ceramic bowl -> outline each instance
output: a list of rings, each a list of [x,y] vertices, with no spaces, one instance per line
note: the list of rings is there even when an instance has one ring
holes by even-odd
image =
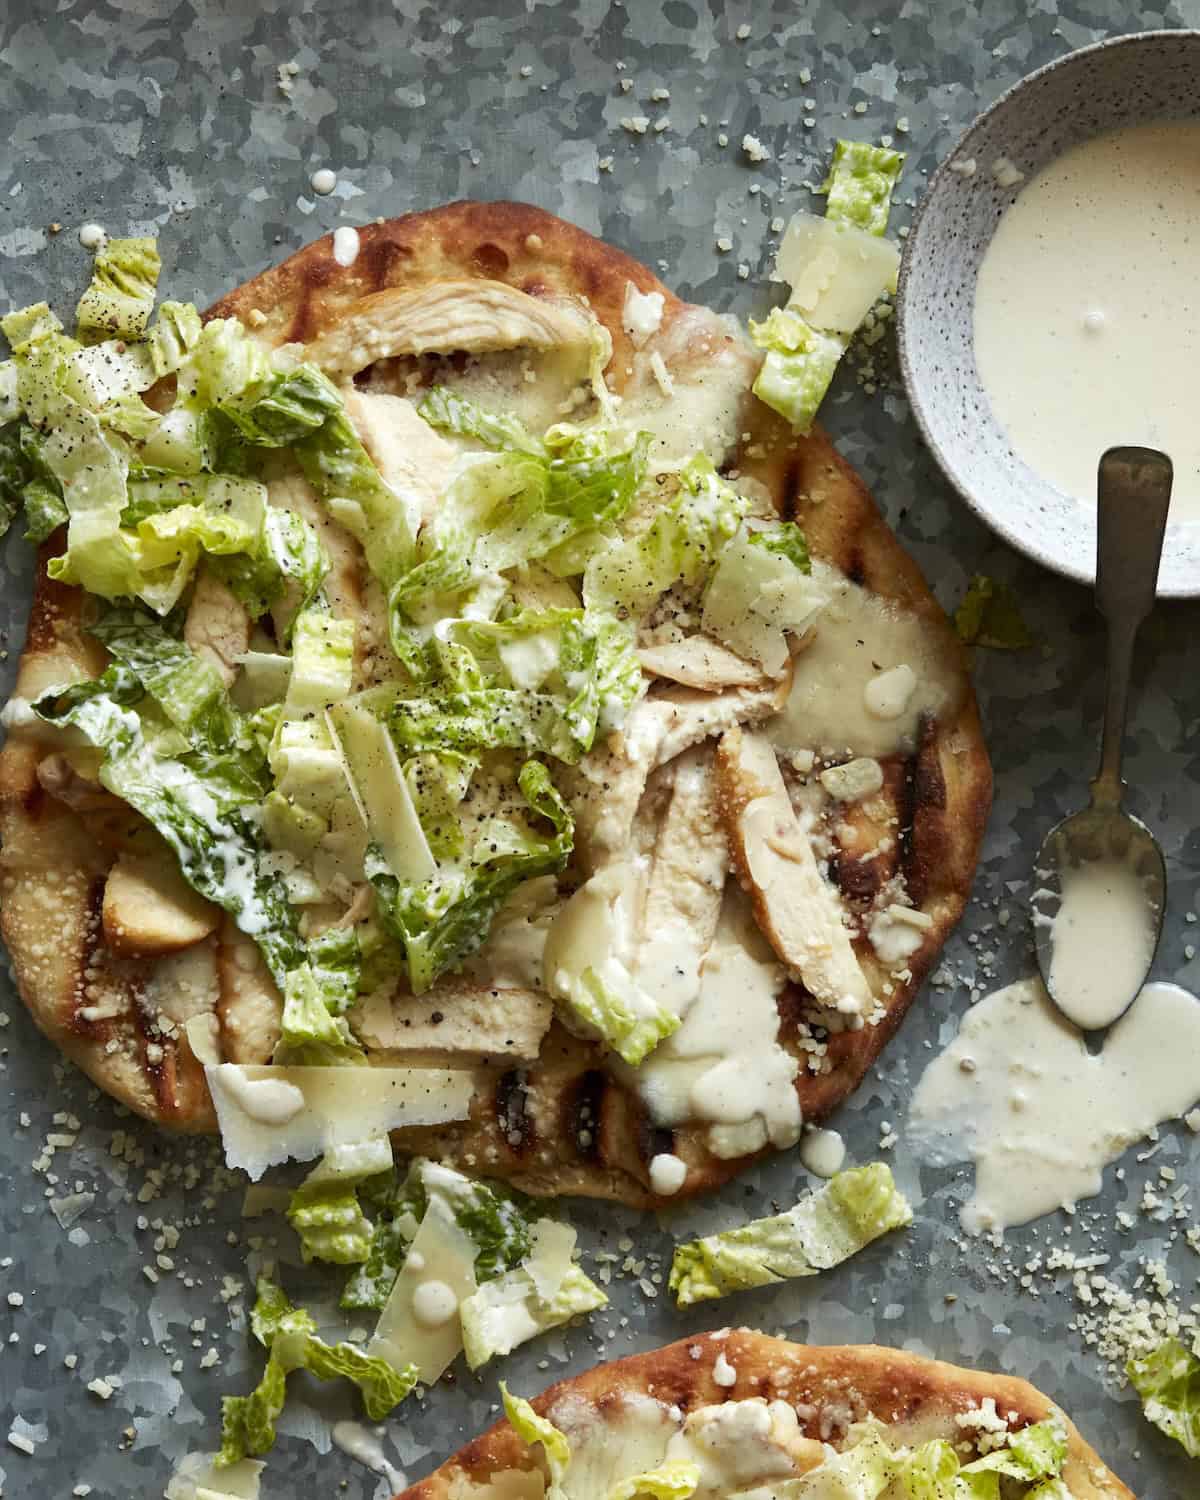
[[[905,243],[897,295],[897,323],[901,363],[912,407],[925,439],[946,475],[971,507],[1012,545],[1054,570],[1086,583],[1095,579],[1095,518],[1021,461],[994,416],[976,370],[973,346],[973,310],[977,272],[999,219],[1020,190],[993,169],[998,159],[1007,158],[1028,180],[1064,150],[1099,133],[1137,123],[1200,117],[1200,31],[1159,31],[1119,37],[1076,51],[1028,76],[979,116],[933,175]],[[1200,597],[1200,526],[1168,526],[1158,585],[1159,596]]]

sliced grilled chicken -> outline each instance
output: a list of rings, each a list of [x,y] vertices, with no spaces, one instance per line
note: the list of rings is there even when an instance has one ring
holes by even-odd
[[[419,416],[413,404],[399,395],[357,390],[349,385],[343,393],[347,415],[387,485],[400,496],[406,508],[417,513],[424,521],[431,519],[456,461],[456,450]]]
[[[722,817],[740,882],[751,898],[760,928],[787,969],[800,980],[818,1002],[846,1014],[864,1014],[873,1004],[870,988],[854,952],[844,920],[840,895],[820,871],[807,831],[793,809],[771,744],[766,738],[734,728],[721,737],[716,756]]]
[[[331,374],[349,376],[382,359],[403,355],[458,352],[477,353],[520,348],[580,350],[581,374],[586,372],[596,342],[609,337],[579,303],[565,299],[537,298],[501,282],[478,279],[435,281],[414,289],[389,288],[363,298],[347,308],[333,328],[308,345],[307,356]]]
[[[678,642],[641,648],[637,653],[643,669],[651,675],[706,692],[719,692],[731,687],[767,687],[770,681],[761,669],[707,636],[693,635]]]
[[[553,1017],[553,1005],[548,997],[532,989],[500,987],[485,988],[467,980],[447,979],[419,997],[398,992],[395,986],[386,986],[365,997],[350,1019],[354,1032],[373,1052],[451,1055],[460,1058],[522,1061],[534,1061]]]
[[[210,570],[202,566],[198,571],[184,627],[184,640],[194,653],[215,665],[227,687],[235,680],[238,659],[248,650],[252,622],[243,604]]]

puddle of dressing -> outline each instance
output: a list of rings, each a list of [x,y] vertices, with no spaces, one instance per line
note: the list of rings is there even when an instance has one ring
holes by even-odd
[[[346,1454],[374,1472],[384,1476],[397,1495],[408,1487],[407,1477],[402,1472],[393,1466],[385,1454],[380,1440],[384,1432],[383,1427],[372,1430],[357,1422],[343,1419],[334,1424],[331,1435],[334,1445]]]
[[[1103,134],[1064,153],[1025,185],[1001,219],[979,269],[974,310],[975,359],[982,384],[1018,455],[1053,484],[1091,509],[1095,506],[1098,457],[1113,443],[1143,444],[1168,451],[1176,469],[1169,518],[1175,522],[1200,522],[1200,428],[1194,413],[1194,353],[1200,333],[1200,291],[1195,272],[1195,249],[1200,240],[1200,122],[1146,124]]]
[[[1103,858],[1064,868],[1061,874],[1061,903],[1051,922],[1050,987],[1061,1010],[1084,1031],[1107,1026],[1120,1016],[1143,983],[1155,948],[1155,923],[1144,885],[1136,870],[1126,861]]]
[[[926,620],[834,575],[838,583],[836,594],[816,619],[814,639],[795,659],[793,682],[785,708],[766,725],[766,733],[780,752],[810,750],[870,757],[882,756],[914,747],[921,716],[952,707],[959,688],[951,668],[956,664]]]
[[[841,1169],[845,1161],[846,1151],[844,1140],[838,1132],[830,1129],[814,1128],[805,1132],[799,1147],[799,1157],[806,1169],[815,1175],[824,1178],[831,1178]]]
[[[1163,1121],[1180,1116],[1200,1099],[1200,1000],[1175,984],[1149,984],[1106,1038],[1102,1053],[1089,1055],[1081,1033],[1056,1011],[1037,978],[1014,983],[983,999],[964,1015],[957,1037],[926,1069],[915,1094],[909,1121],[913,1143],[934,1164],[974,1160],[975,1192],[960,1212],[967,1233],[1001,1232],[1101,1192],[1103,1168]]]

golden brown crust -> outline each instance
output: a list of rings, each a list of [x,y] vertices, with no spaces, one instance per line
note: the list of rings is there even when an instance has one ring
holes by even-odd
[[[900,835],[886,854],[877,854],[864,810],[848,811],[837,828],[833,869],[842,890],[866,908],[871,894],[896,874],[933,923],[904,983],[889,979],[860,935],[854,945],[879,1001],[877,1024],[828,1035],[822,1072],[809,1072],[801,1041],[812,1003],[795,988],[783,996],[781,1037],[803,1064],[797,1084],[806,1118],[821,1119],[851,1092],[898,1025],[967,900],[990,799],[990,770],[962,649],[918,571],[887,527],[860,481],[821,432],[797,441],[764,406],[747,401],[737,467],[766,486],[779,509],[805,527],[812,551],[873,591],[921,615],[958,690],[953,710],[925,726],[916,753],[885,761],[885,825],[895,817]],[[608,383],[620,393],[636,355],[621,322],[627,283],[664,297],[663,334],[678,322],[692,353],[734,338],[709,317],[697,340],[691,337],[690,310],[636,260],[528,204],[464,202],[362,228],[354,265],[338,266],[327,235],[220,300],[208,316],[240,316],[269,344],[313,341],[336,326],[354,302],[389,288],[411,289],[465,276],[505,283],[535,297],[583,297],[613,339]],[[136,1026],[110,1051],[111,1035],[80,1037],[71,998],[93,953],[84,936],[111,860],[135,835],[136,818],[117,812],[114,831],[37,797],[37,751],[16,732],[0,754],[0,835],[6,845],[0,880],[10,893],[0,917],[26,1003],[43,1029],[101,1085],[150,1119],[190,1129],[212,1128],[212,1114],[186,1043],[171,1042],[178,1067],[167,1084],[139,1061]],[[535,1066],[492,1062],[471,1121],[433,1131],[401,1132],[397,1145],[505,1178],[534,1193],[577,1193],[652,1205],[647,1164],[659,1152],[673,1151],[690,1164],[685,1197],[711,1189],[743,1168],[746,1159],[720,1160],[707,1151],[703,1127],[658,1130],[631,1091],[608,1072],[601,1050],[553,1025]],[[79,594],[51,583],[40,569],[17,692],[25,694],[68,676],[91,676],[103,666],[103,652],[79,627]],[[65,903],[75,937],[49,966],[33,957],[44,935],[27,899],[15,894],[14,861],[42,861],[51,882],[68,870],[75,885]],[[253,1012],[240,1026],[235,1008],[243,997],[223,982],[217,1006],[223,1054],[247,1062],[274,1038],[268,984],[254,986]],[[222,958],[222,977],[235,972]]]
[[[869,1414],[895,1430],[899,1442],[917,1442],[940,1436],[959,1442],[965,1437],[954,1416],[975,1410],[989,1396],[1015,1431],[1056,1413],[1053,1403],[1032,1385],[1011,1376],[969,1370],[880,1345],[808,1347],[742,1329],[687,1338],[653,1351],[617,1360],[551,1386],[531,1402],[539,1414],[551,1416],[563,1398],[591,1403],[608,1420],[629,1396],[650,1397],[685,1413],[699,1406],[759,1396],[797,1406],[802,1428],[812,1439],[828,1437],[831,1410],[837,1417],[835,1433],[849,1420],[861,1420]],[[535,1469],[537,1458],[503,1419],[464,1447],[431,1474],[402,1493],[401,1500],[469,1500],[467,1485],[484,1485],[502,1471]],[[1068,1456],[1062,1473],[1074,1500],[1135,1500],[1130,1490],[1110,1471],[1068,1418],[1059,1412],[1068,1432]],[[713,1379],[713,1362],[721,1350],[738,1374],[733,1388],[719,1386]]]

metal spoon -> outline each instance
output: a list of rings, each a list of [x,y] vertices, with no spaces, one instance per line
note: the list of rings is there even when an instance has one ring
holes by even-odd
[[[1036,870],[1038,885],[1033,898],[1035,943],[1039,968],[1048,993],[1061,1012],[1084,1032],[1090,1050],[1098,1050],[1102,1032],[1127,1010],[1142,988],[1160,938],[1165,904],[1166,876],[1163,853],[1152,833],[1139,819],[1122,810],[1121,764],[1134,643],[1141,624],[1153,605],[1173,478],[1171,459],[1155,449],[1116,446],[1103,453],[1098,470],[1096,605],[1107,622],[1108,653],[1106,699],[1100,765],[1091,785],[1090,807],[1065,818],[1048,833],[1039,852]],[[1126,898],[1145,899],[1144,966],[1137,961],[1144,953],[1120,941],[1121,923],[1098,924],[1094,936],[1098,961],[1104,963],[1104,939],[1120,943],[1120,952],[1111,949],[1113,982],[1100,994],[1067,993],[1063,984],[1055,985],[1053,919],[1062,900],[1064,881],[1079,880],[1081,872],[1126,887]],[[1130,965],[1139,972],[1136,983],[1132,982]],[[1123,981],[1118,959],[1126,965]]]

